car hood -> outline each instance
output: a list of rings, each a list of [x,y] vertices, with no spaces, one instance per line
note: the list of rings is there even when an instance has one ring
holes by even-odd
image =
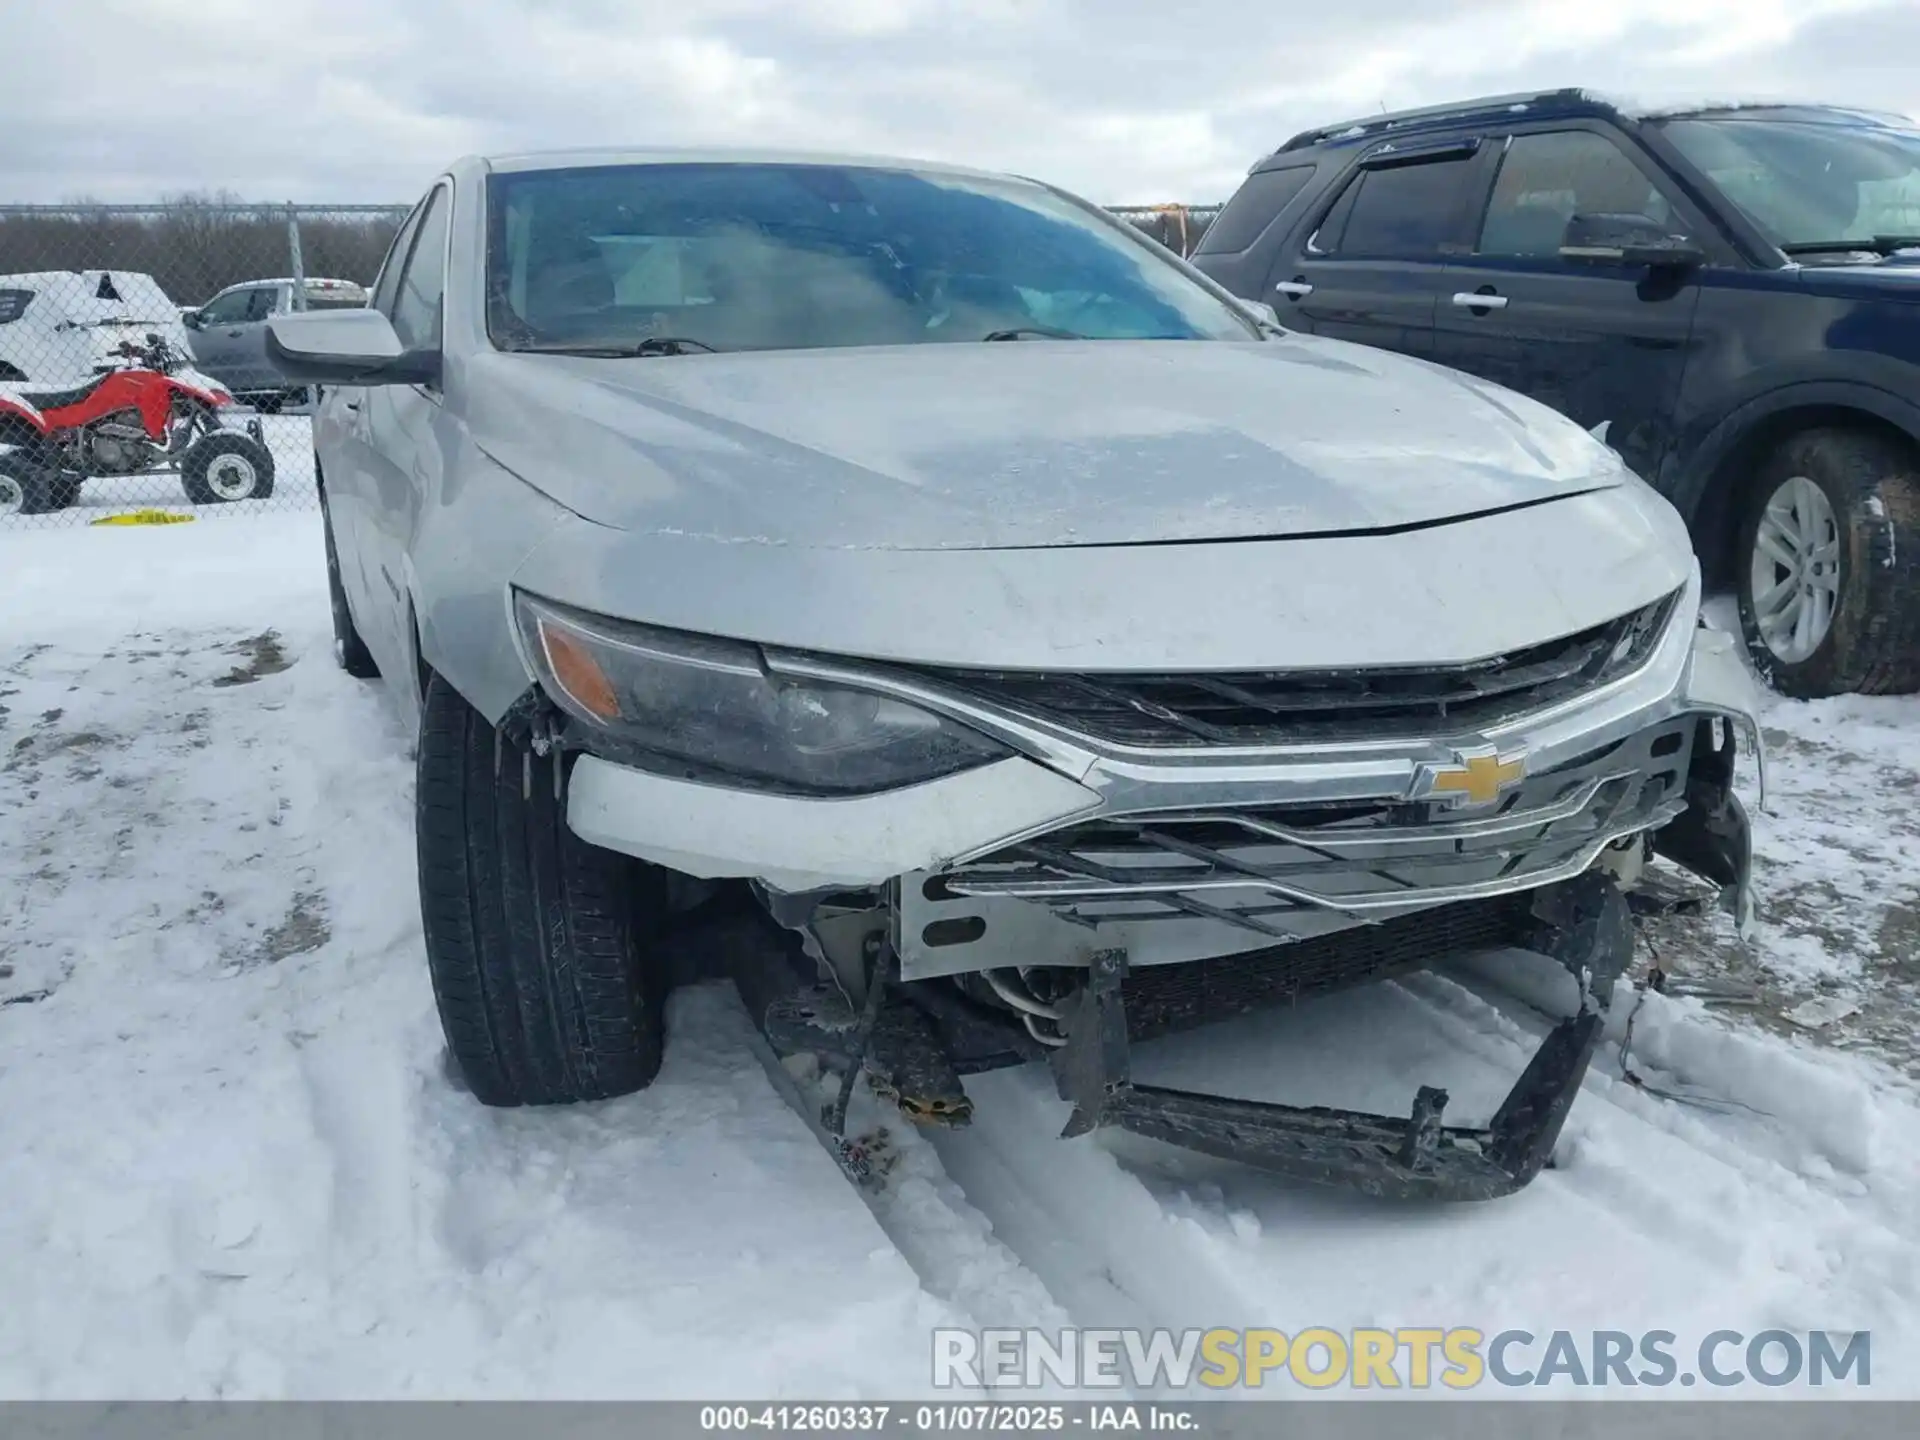
[[[617,529],[726,542],[821,549],[990,550],[1277,538],[1408,530],[1612,487],[1629,479],[1612,452],[1543,406],[1444,368],[1340,342],[1289,335],[1270,342],[1015,342],[614,359],[484,353],[449,372],[448,385],[475,442],[490,457],[583,518]]]

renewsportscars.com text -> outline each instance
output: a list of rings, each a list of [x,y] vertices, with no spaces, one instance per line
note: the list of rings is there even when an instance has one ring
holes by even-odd
[[[933,1337],[933,1382],[936,1387],[1185,1389],[1194,1384],[1222,1391],[1290,1384],[1308,1389],[1445,1389],[1464,1391],[1486,1386],[1549,1388],[1871,1386],[1871,1335],[1865,1331],[1718,1330],[1689,1341],[1669,1331],[1487,1331],[1475,1327],[1312,1328],[1290,1334],[1276,1329],[1143,1330],[935,1330]]]

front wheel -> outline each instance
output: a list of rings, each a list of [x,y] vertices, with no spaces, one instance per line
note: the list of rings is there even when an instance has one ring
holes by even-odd
[[[607,1098],[638,1090],[654,1079],[664,1051],[664,979],[651,951],[649,918],[665,908],[647,868],[586,843],[569,830],[564,817],[565,756],[558,749],[539,757],[491,725],[437,674],[426,686],[417,762],[416,821],[420,891],[428,961],[442,1028],[454,1061],[472,1093],[487,1105],[555,1104]]]
[[[181,457],[180,472],[187,499],[198,506],[269,498],[274,490],[274,459],[266,445],[249,435],[233,431],[216,430],[193,443]]]
[[[1774,688],[1791,697],[1810,698],[1848,693],[1893,694],[1920,691],[1920,468],[1907,448],[1868,432],[1827,428],[1794,436],[1770,455],[1750,490],[1739,535],[1737,586],[1742,629],[1756,669]]]
[[[62,482],[56,474],[33,462],[20,450],[0,451],[0,516],[39,514],[62,508]]]

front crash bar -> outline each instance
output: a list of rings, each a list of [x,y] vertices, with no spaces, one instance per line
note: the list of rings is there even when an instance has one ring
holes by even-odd
[[[1182,1147],[1318,1183],[1347,1186],[1382,1197],[1469,1200],[1492,1199],[1522,1189],[1547,1164],[1600,1037],[1613,986],[1633,958],[1633,929],[1627,903],[1610,876],[1592,872],[1542,890],[1534,899],[1532,948],[1561,962],[1580,982],[1580,1010],[1549,1033],[1490,1122],[1482,1128],[1443,1125],[1447,1093],[1431,1086],[1418,1089],[1406,1118],[1319,1107],[1293,1107],[1135,1084],[1129,1078],[1128,1032],[1121,987],[1127,968],[1124,951],[1103,951],[1093,958],[1087,981],[1066,1008],[1066,1044],[1052,1055],[1058,1092],[1074,1106],[1065,1137],[1111,1126]]]

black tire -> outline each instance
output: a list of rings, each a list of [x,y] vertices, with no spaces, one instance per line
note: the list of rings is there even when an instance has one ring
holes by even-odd
[[[262,500],[272,496],[274,484],[274,461],[270,449],[249,435],[236,431],[218,430],[194,442],[182,456],[180,470],[183,487],[190,502],[197,505],[213,505],[248,500]],[[211,477],[216,466],[222,466],[225,474],[239,474],[225,468],[230,458],[243,462],[248,469],[249,482],[243,494],[223,482],[219,489]]]
[[[321,503],[325,553],[336,659],[344,671],[353,678],[370,680],[380,678],[377,665],[358,633],[350,611],[341,578],[339,560],[329,512],[323,493]]]
[[[416,821],[421,902],[432,983],[447,1045],[470,1090],[486,1105],[560,1104],[613,1097],[644,1088],[658,1072],[664,1046],[663,989],[649,918],[662,908],[644,866],[585,843],[568,829],[554,780],[564,756],[534,757],[497,732],[438,675],[426,687],[417,761]]]
[[[60,483],[57,477],[34,462],[21,450],[0,451],[0,516],[41,514],[60,508],[55,499]]]
[[[1745,641],[1757,671],[1776,691],[1799,699],[1850,693],[1903,694],[1920,690],[1920,464],[1910,448],[1866,431],[1819,428],[1793,436],[1768,456],[1745,496],[1734,561],[1739,609]],[[1837,541],[1838,590],[1826,636],[1803,658],[1784,656],[1768,644],[1757,615],[1754,562],[1761,526],[1769,501],[1796,477],[1812,482],[1831,509]],[[1782,565],[1768,572],[1782,581],[1791,573]]]
[[[68,509],[78,503],[85,478],[76,475],[55,473],[49,480],[51,509]]]

